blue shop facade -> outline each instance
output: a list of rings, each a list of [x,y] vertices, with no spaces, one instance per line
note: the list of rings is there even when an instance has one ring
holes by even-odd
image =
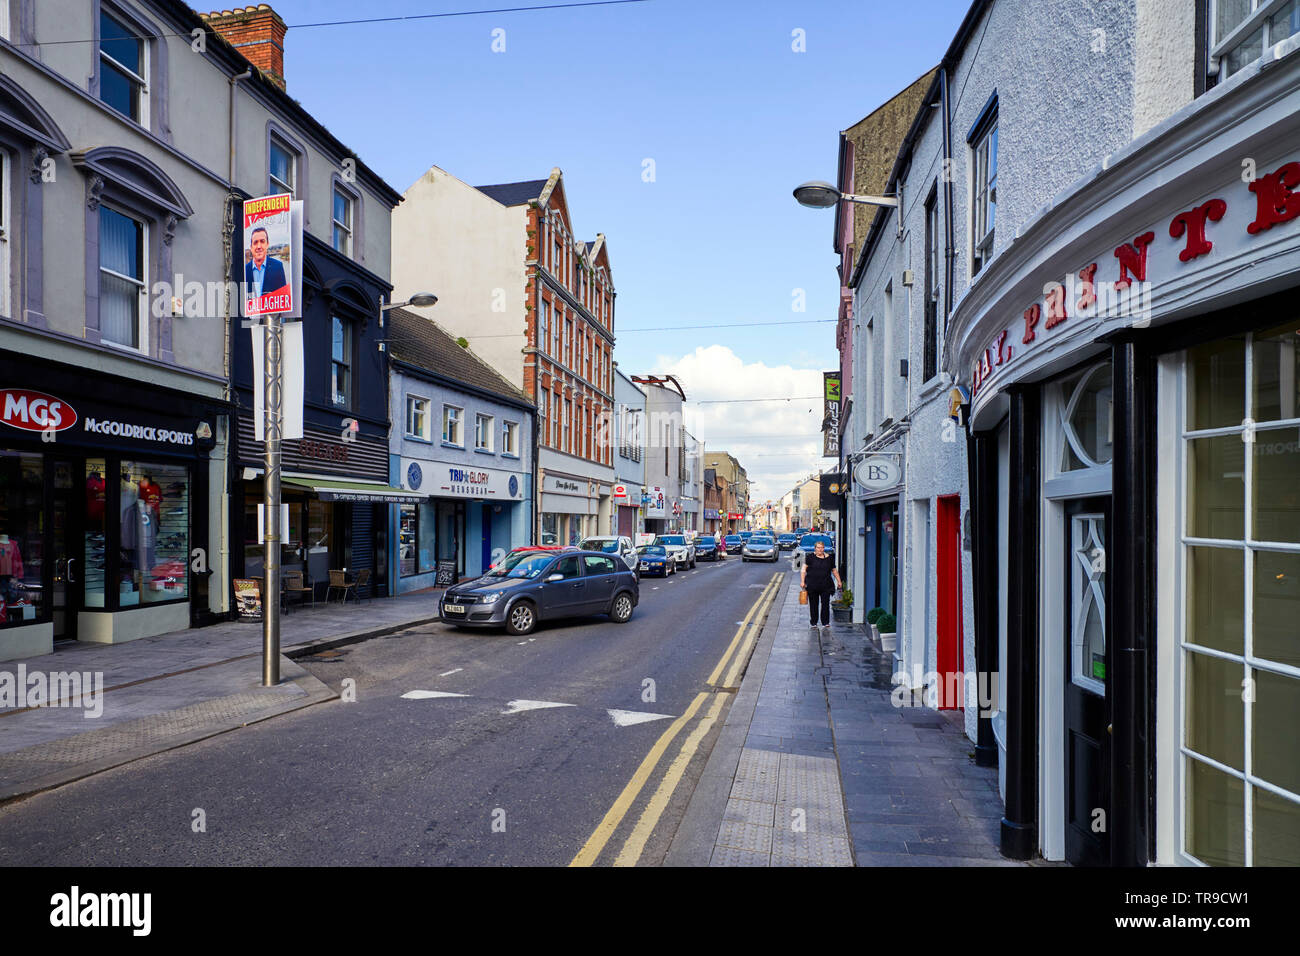
[[[406,593],[479,576],[514,547],[529,544],[533,518],[533,406],[524,395],[428,319],[395,310],[390,324],[391,360],[390,389],[390,484],[420,497],[390,507],[388,536],[394,593]]]

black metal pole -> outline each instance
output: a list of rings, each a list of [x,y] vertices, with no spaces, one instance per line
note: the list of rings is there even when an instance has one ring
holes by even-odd
[[[1108,710],[1111,727],[1110,860],[1114,866],[1144,866],[1148,863],[1151,767],[1149,739],[1150,717],[1148,686],[1149,649],[1152,620],[1151,549],[1153,538],[1150,501],[1154,453],[1150,424],[1155,420],[1153,376],[1154,364],[1131,338],[1112,343],[1114,442],[1112,469],[1112,522],[1109,567],[1110,596]]]
[[[1009,858],[1024,860],[1036,855],[1038,844],[1038,735],[1039,603],[1038,599],[1039,549],[1040,394],[1035,386],[1010,389],[1010,481],[1008,569],[1007,686],[1006,732],[1007,736],[1005,814],[1001,823],[1001,853]]]

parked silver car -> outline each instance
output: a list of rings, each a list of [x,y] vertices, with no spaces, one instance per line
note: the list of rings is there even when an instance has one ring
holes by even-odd
[[[592,536],[583,539],[579,545],[580,550],[597,551],[619,557],[627,564],[630,570],[636,571],[638,567],[638,559],[636,550],[631,538],[624,536]]]

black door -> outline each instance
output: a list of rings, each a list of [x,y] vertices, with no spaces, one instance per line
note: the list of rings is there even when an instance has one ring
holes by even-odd
[[[1110,502],[1109,497],[1072,500],[1065,508],[1065,618],[1063,622],[1065,659],[1064,680],[1065,739],[1064,743],[1066,860],[1075,865],[1107,865],[1109,861],[1110,790],[1109,771],[1110,752],[1108,676],[1109,670],[1109,596],[1107,557],[1109,548]]]
[[[60,641],[77,639],[78,614],[84,605],[84,584],[88,567],[98,568],[101,582],[104,557],[102,527],[104,481],[100,472],[92,471],[88,480],[82,481],[83,462],[77,460],[51,458],[50,477],[52,488],[51,528],[53,549],[50,580],[54,631],[54,640]],[[100,532],[97,536],[86,533],[86,508],[94,509],[98,505]]]

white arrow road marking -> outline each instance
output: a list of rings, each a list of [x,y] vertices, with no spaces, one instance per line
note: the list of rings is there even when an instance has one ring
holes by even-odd
[[[511,714],[538,709],[569,707],[574,707],[574,704],[531,700],[513,700],[508,702],[507,709],[500,713],[505,714]]]
[[[672,715],[649,713],[612,709],[607,709],[607,712],[615,724],[620,727],[630,726],[660,719],[672,719]]]
[[[466,697],[470,695],[447,692],[424,690],[414,690],[401,695],[401,699],[411,699],[415,700],[439,698],[455,698]]]
[[[464,668],[458,668],[439,674],[438,676],[442,677],[451,675],[462,671]]]

